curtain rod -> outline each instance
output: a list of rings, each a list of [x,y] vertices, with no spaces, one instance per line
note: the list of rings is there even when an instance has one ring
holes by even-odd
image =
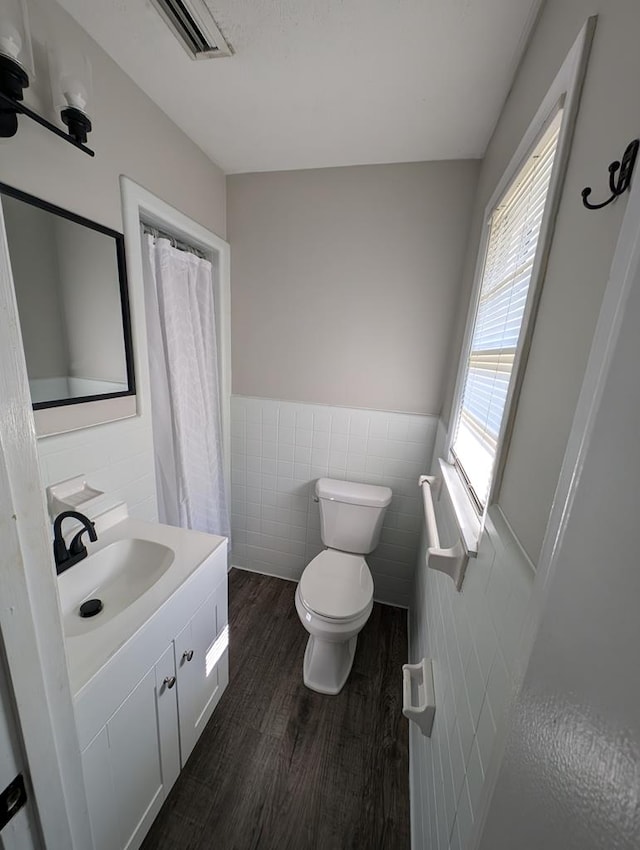
[[[169,240],[172,246],[177,249],[186,252],[191,253],[202,259],[210,260],[204,251],[179,239],[174,235],[147,224],[142,224],[144,233],[151,235],[156,238],[163,238]]]

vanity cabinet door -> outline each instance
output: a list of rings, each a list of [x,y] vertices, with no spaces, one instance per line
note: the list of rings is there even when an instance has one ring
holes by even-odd
[[[139,846],[160,808],[164,798],[156,708],[156,676],[154,667],[146,675],[107,723],[109,747],[109,758],[116,801],[117,821],[121,838],[120,847],[133,850]]]
[[[105,726],[83,752],[82,757],[90,818],[95,850],[137,850],[165,798],[159,742],[161,738],[160,728],[163,723],[156,709],[156,668],[154,667],[143,678],[111,717]]]
[[[164,796],[165,798],[180,774],[180,757],[178,731],[178,719],[177,688],[173,645],[171,643],[155,667],[155,672],[159,746]]]
[[[175,658],[178,682],[178,702],[181,760],[183,767],[228,683],[228,652],[227,583],[225,579],[198,609],[191,620],[175,640]]]
[[[93,843],[93,850],[115,850],[121,847],[120,834],[117,827],[118,819],[114,789],[109,760],[109,743],[106,725],[82,752],[82,762]]]

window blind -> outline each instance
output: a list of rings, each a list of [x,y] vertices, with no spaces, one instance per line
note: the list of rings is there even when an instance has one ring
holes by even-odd
[[[498,441],[522,327],[523,320],[560,130],[562,112],[559,111],[510,185],[490,217],[488,240],[468,358],[466,363],[453,440],[451,448],[455,463],[461,470],[478,509],[484,509],[491,485]]]

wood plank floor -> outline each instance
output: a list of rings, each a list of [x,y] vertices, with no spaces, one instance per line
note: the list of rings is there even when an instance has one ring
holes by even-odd
[[[339,696],[324,696],[306,689],[302,682],[302,663],[307,637],[294,608],[294,583],[234,569],[230,574],[230,683],[213,716],[145,840],[142,850],[384,850],[409,849],[408,728],[401,712],[402,688],[401,666],[407,659],[406,611],[377,604],[360,636],[351,677]]]

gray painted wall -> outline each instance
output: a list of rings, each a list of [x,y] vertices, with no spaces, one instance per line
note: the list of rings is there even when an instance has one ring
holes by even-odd
[[[489,146],[481,170],[466,261],[465,282],[461,304],[468,303],[484,208],[563,60],[589,14],[597,13],[599,17],[546,276],[501,491],[498,501],[514,531],[533,563],[537,561],[594,329],[626,202],[624,198],[600,213],[584,210],[580,195],[583,186],[592,185],[595,199],[607,197],[608,163],[620,157],[628,141],[638,135],[640,112],[636,82],[640,75],[640,54],[637,49],[640,14],[637,0],[608,0],[604,2],[577,0],[551,0],[545,6]],[[450,354],[452,363],[444,407],[444,419],[448,420],[466,312],[460,308],[456,333]]]
[[[478,168],[475,161],[450,161],[237,175],[228,177],[228,226],[233,255],[232,304],[233,392],[241,395],[428,414],[441,412],[443,375],[451,330],[459,303],[460,274]]]
[[[631,264],[627,254],[617,269],[630,265],[634,282],[630,297],[619,305],[620,329],[604,381],[598,381],[602,392],[581,462],[572,453],[567,469],[578,482],[555,561],[544,585],[545,608],[522,687],[515,705],[506,749],[481,844],[481,850],[603,850],[636,850],[640,844],[640,711],[640,680],[638,673],[640,574],[637,563],[639,454],[636,440],[640,429],[640,383],[637,378],[640,358],[640,273],[637,252]],[[593,379],[584,387],[572,448],[583,434],[585,413],[597,395]],[[627,232],[637,245],[638,223],[638,194],[636,190],[636,217]],[[599,367],[603,357],[601,348],[592,362]],[[607,327],[614,313],[607,311]]]
[[[17,138],[0,141],[0,180],[121,232],[122,222],[119,177],[124,174],[224,238],[226,229],[226,196],[224,175],[56,3],[48,3],[46,11],[61,37],[61,50],[67,45],[85,52],[92,63],[94,91],[90,108],[94,129],[89,140],[97,155],[92,159],[29,120],[21,118]],[[150,520],[157,519],[150,419],[144,415],[71,433],[40,439],[38,445],[43,486],[84,472],[93,486],[127,502],[133,516]],[[35,44],[37,80],[33,90],[28,90],[29,104],[49,114],[48,73],[44,46],[49,28],[40,3],[28,2]],[[130,280],[130,287],[142,285],[140,281]]]
[[[122,230],[119,175],[125,174],[221,236],[225,237],[225,176],[132,81],[57,3],[47,3],[46,11],[34,0],[28,1],[36,62],[36,78],[25,94],[26,102],[51,117],[46,45],[54,25],[61,38],[60,50],[64,53],[65,45],[87,54],[92,66],[93,98],[88,107],[94,126],[88,144],[97,152],[93,160],[27,119],[21,118],[17,137],[0,141],[0,181],[118,230]]]

